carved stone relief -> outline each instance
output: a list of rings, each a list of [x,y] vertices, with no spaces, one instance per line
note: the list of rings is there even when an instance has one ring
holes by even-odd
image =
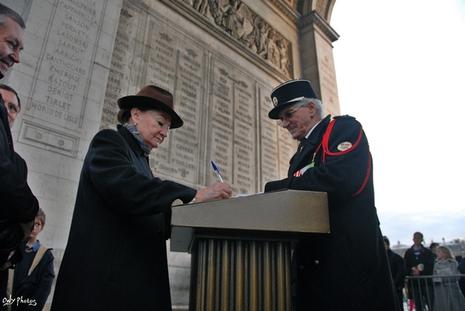
[[[261,17],[254,12],[245,4],[239,0],[183,0],[191,5],[195,10],[218,26],[249,49],[281,71],[287,77],[293,77],[292,53],[292,47],[289,41]]]

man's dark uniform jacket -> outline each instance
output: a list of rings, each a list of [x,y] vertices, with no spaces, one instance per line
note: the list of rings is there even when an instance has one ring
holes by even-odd
[[[24,237],[25,233],[19,223],[27,223],[33,221],[38,210],[38,203],[27,183],[27,167],[25,161],[14,151],[11,133],[8,122],[7,115],[3,100],[0,95],[0,267],[4,264],[11,250],[17,248]]]
[[[265,184],[265,192],[286,189],[323,191],[328,193],[328,197],[331,233],[327,236],[310,238],[299,242],[295,251],[294,262],[296,269],[296,310],[349,311],[389,311],[396,310],[394,292],[375,206],[372,176],[372,166],[368,143],[360,123],[350,116],[336,117],[331,124],[329,115],[317,125],[306,140],[301,150],[296,153],[291,160],[287,178]],[[300,170],[312,162],[313,157],[315,165],[300,174]]]
[[[171,209],[172,202],[179,199],[187,203],[196,196],[196,190],[171,181],[163,180],[153,176],[144,152],[133,136],[125,127],[119,126],[118,131],[106,129],[97,133],[91,143],[83,165],[68,242],[58,276],[51,311],[148,310],[171,310],[171,305],[166,248],[165,241],[169,234]]]

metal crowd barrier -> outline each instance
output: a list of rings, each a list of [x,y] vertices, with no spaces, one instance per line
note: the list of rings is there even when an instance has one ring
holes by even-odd
[[[452,275],[440,275],[418,276],[407,276],[405,291],[408,299],[413,300],[414,304],[413,310],[410,305],[404,310],[413,311],[432,311],[455,310],[463,310],[456,307],[459,304],[465,306],[465,299],[459,287],[458,282],[461,277],[465,278],[465,274],[456,274]]]

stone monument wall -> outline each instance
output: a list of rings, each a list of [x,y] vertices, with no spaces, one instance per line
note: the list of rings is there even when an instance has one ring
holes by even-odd
[[[153,154],[151,161],[155,174],[194,186],[209,184],[216,180],[209,163],[213,159],[220,167],[225,180],[232,184],[236,194],[262,192],[264,182],[280,177],[287,172],[287,162],[296,147],[288,139],[278,140],[278,135],[287,135],[272,121],[268,120],[267,113],[272,106],[268,97],[273,86],[285,79],[289,79],[294,70],[289,61],[293,58],[290,40],[284,37],[263,18],[258,15],[243,2],[237,0],[234,7],[219,1],[214,8],[209,1],[153,1],[146,3],[128,0],[123,2],[104,102],[101,127],[115,127],[118,97],[137,92],[142,85],[155,84],[168,89],[174,94],[176,109],[185,122],[184,127],[170,132],[169,137]],[[278,54],[277,46],[287,46],[284,53]],[[193,22],[178,12],[189,15]],[[260,40],[264,37],[269,38],[265,43]]]

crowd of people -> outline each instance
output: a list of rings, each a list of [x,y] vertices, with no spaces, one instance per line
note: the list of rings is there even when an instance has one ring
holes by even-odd
[[[420,232],[413,233],[413,244],[405,253],[403,257],[391,250],[389,240],[385,235],[384,240],[390,265],[392,277],[394,282],[399,303],[400,310],[404,310],[404,301],[407,302],[408,310],[423,311],[427,310],[442,311],[454,311],[465,310],[465,278],[460,276],[460,274],[465,274],[465,259],[461,256],[454,257],[450,249],[446,246],[433,242],[427,248],[424,244],[423,234]]]

